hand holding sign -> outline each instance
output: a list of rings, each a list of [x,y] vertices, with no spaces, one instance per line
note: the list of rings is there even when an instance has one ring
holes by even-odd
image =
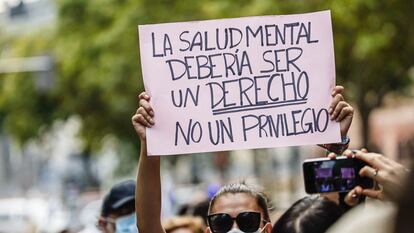
[[[331,102],[329,110],[328,110],[331,116],[331,120],[336,120],[334,121],[340,122],[340,126],[341,136],[343,139],[347,134],[349,129],[352,122],[354,111],[353,107],[346,102],[345,101],[343,96],[344,88],[343,86],[336,86],[332,92],[333,101]]]
[[[150,97],[144,92],[143,92],[138,96],[139,102],[139,106],[140,106],[136,111],[132,118],[132,123],[136,131],[142,142],[146,141],[146,127],[152,127],[153,124],[154,126],[154,122],[152,118],[154,116],[154,112],[151,106],[148,101],[150,100]]]

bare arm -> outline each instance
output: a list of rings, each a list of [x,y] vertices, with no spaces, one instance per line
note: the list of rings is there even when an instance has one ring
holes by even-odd
[[[160,170],[160,158],[156,156],[149,157],[147,154],[146,139],[146,127],[150,127],[154,124],[152,119],[153,111],[149,103],[149,96],[142,92],[139,97],[140,106],[132,118],[132,122],[137,133],[140,137],[141,141],[141,147],[140,158],[138,166],[137,182],[135,196],[135,203],[137,218],[137,225],[140,233],[165,233],[161,223],[161,193]]]

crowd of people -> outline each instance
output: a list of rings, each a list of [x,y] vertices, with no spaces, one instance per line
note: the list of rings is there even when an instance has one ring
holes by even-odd
[[[139,95],[139,107],[132,118],[132,123],[141,141],[141,151],[137,177],[136,181],[126,181],[114,186],[106,196],[103,203],[101,214],[97,224],[101,232],[174,233],[238,233],[242,232],[257,233],[321,233],[325,232],[334,233],[350,232],[401,233],[412,232],[414,208],[414,172],[400,164],[380,154],[369,152],[365,149],[348,151],[349,138],[347,134],[351,124],[354,112],[353,108],[345,101],[343,95],[344,87],[336,86],[332,93],[332,101],[329,111],[332,120],[340,122],[342,143],[319,145],[327,150],[327,158],[334,160],[339,155],[364,161],[367,165],[358,172],[361,177],[369,177],[375,181],[375,187],[366,189],[358,185],[348,192],[315,194],[306,196],[298,200],[289,208],[272,224],[267,196],[256,188],[243,182],[227,184],[220,188],[210,200],[204,214],[205,218],[197,216],[178,216],[161,221],[161,201],[160,156],[147,156],[146,139],[146,128],[154,125],[154,111],[150,103],[150,97],[144,92]]]

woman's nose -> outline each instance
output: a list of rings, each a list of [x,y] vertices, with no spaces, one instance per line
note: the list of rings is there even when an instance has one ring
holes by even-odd
[[[238,226],[235,220],[233,223],[232,229],[238,229]]]

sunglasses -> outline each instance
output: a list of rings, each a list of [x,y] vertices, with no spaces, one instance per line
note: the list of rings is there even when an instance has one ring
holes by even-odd
[[[261,214],[257,212],[240,212],[236,218],[232,218],[229,214],[223,213],[213,214],[208,216],[207,219],[210,229],[214,233],[225,233],[231,230],[235,221],[241,231],[246,232],[254,232],[258,230],[260,226],[261,218]]]

